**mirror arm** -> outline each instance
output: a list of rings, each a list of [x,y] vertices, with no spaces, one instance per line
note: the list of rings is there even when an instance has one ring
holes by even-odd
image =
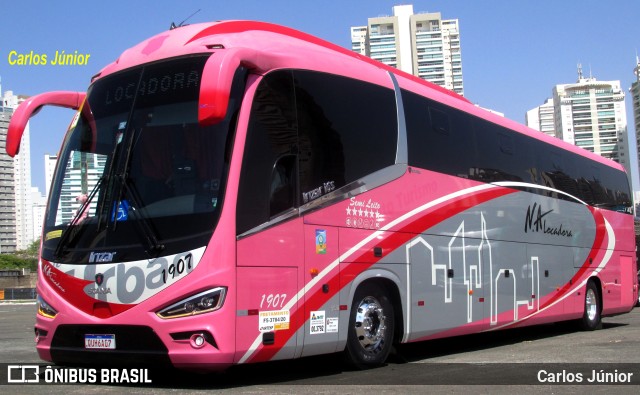
[[[223,50],[215,53],[211,56],[205,65],[200,90],[200,100],[198,112],[198,118],[201,125],[206,126],[216,124],[222,121],[226,116],[234,73],[241,66],[261,72],[274,68],[273,59],[257,50],[246,48],[238,47]]]
[[[29,119],[39,111],[43,106],[50,105],[78,110],[86,97],[86,93],[82,92],[58,91],[40,94],[33,96],[27,99],[18,106],[12,115],[7,134],[6,151],[9,156],[14,157],[19,151],[21,139]]]

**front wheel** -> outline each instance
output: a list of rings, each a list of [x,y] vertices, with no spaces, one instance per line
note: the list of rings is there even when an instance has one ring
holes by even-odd
[[[346,348],[346,355],[349,363],[358,369],[363,369],[379,365],[384,363],[391,349],[394,332],[394,311],[393,306],[385,292],[384,288],[374,283],[365,283],[358,288],[355,294],[350,315],[348,336]]]
[[[601,316],[602,306],[599,292],[595,282],[590,280],[587,284],[585,292],[585,297],[584,312],[581,324],[582,329],[590,331],[597,329],[601,323]]]

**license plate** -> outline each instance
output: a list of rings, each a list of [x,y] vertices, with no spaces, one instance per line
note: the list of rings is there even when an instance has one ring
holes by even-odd
[[[116,342],[114,334],[85,334],[85,349],[116,349]]]

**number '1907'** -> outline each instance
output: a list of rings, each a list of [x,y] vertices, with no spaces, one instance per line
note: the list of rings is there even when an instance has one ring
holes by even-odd
[[[176,262],[172,263],[166,270],[163,268],[162,273],[163,282],[166,284],[169,279],[173,279],[192,269],[192,254],[190,253],[185,256],[186,257],[181,258]]]

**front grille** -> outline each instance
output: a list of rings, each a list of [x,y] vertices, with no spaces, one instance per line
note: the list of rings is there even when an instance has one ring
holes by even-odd
[[[58,364],[116,366],[167,366],[172,365],[168,356],[168,350],[154,331],[150,327],[142,326],[118,325],[60,325],[57,329],[52,340],[51,355],[54,362]],[[114,334],[116,341],[116,350],[103,350],[85,349],[85,334]]]

